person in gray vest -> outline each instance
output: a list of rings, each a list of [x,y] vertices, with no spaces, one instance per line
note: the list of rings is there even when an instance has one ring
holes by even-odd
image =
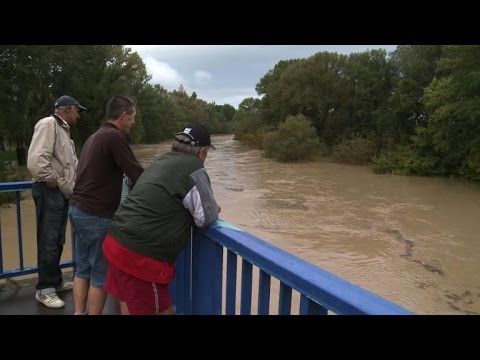
[[[58,297],[57,292],[68,290],[72,290],[72,282],[64,281],[60,265],[60,261],[65,241],[65,236],[68,214],[69,199],[74,187],[78,160],[75,151],[74,144],[70,137],[70,127],[75,126],[81,112],[87,109],[72,97],[64,95],[56,100],[54,115],[40,119],[35,126],[33,135],[28,152],[27,166],[33,178],[32,195],[36,208],[38,280],[36,287],[36,299],[45,306],[52,308],[61,308],[66,304]]]
[[[174,263],[190,239],[192,227],[204,228],[217,220],[220,209],[214,197],[209,177],[204,165],[209,149],[214,147],[211,143],[209,134],[206,128],[198,124],[190,124],[176,134],[171,151],[154,160],[140,177],[132,191],[120,205],[113,218],[112,224],[103,243],[104,254],[109,264],[105,289],[109,294],[120,300],[121,314],[152,314],[169,315],[174,313],[168,286],[175,273]]]

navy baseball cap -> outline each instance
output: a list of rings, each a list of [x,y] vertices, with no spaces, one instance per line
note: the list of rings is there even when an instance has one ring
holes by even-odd
[[[196,146],[203,147],[208,146],[211,148],[216,149],[211,143],[210,135],[207,129],[203,126],[199,124],[194,123],[185,126],[182,131],[179,132],[175,135],[185,135],[190,138],[190,141],[181,140],[175,136],[175,140],[192,146]]]
[[[87,110],[84,106],[80,105],[80,103],[74,98],[70,96],[66,95],[64,95],[57,99],[55,103],[55,108],[61,107],[74,106],[75,106],[81,111]]]

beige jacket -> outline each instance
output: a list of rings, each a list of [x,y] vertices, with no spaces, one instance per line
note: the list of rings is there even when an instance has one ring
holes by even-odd
[[[33,181],[46,182],[56,180],[60,191],[68,199],[71,195],[75,184],[76,172],[78,161],[75,151],[74,143],[70,136],[70,130],[68,125],[58,120],[55,117],[51,116],[39,120],[35,126],[33,135],[28,152],[27,167],[33,177]]]

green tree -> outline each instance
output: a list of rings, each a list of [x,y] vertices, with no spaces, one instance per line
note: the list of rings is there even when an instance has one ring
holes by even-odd
[[[52,82],[58,72],[55,60],[55,48],[42,46],[9,45],[0,47],[0,84],[2,94],[0,101],[4,114],[5,124],[3,130],[4,137],[10,142],[16,146],[18,162],[22,164],[26,164],[26,150],[33,130],[33,126],[40,116],[45,116],[51,108],[54,103],[48,103]]]
[[[427,115],[422,98],[425,89],[430,83],[435,75],[437,68],[437,62],[441,55],[443,48],[439,45],[400,45],[392,54],[390,62],[395,72],[393,79],[394,86],[388,101],[388,106],[380,113],[378,124],[378,132],[381,138],[378,144],[381,149],[388,149],[393,148],[399,144],[411,144],[411,136],[415,134],[415,129],[420,126],[425,126],[427,121]]]
[[[262,125],[259,112],[260,99],[253,98],[245,98],[239,105],[239,107],[234,117],[234,128],[235,138],[239,140],[243,137],[249,133],[254,133]]]
[[[163,140],[171,138],[184,121],[182,116],[170,93],[158,84],[154,85],[147,84],[139,95],[139,107],[141,110],[143,122],[143,129],[144,133],[143,142],[152,144],[157,143]]]
[[[312,125],[311,121],[301,114],[296,116],[288,116],[285,122],[282,123],[277,130],[269,133],[265,136],[264,143],[265,155],[276,159],[276,160],[285,162],[303,160],[311,160],[317,155],[320,145],[315,129]]]
[[[385,50],[373,50],[360,53],[354,53],[349,56],[345,71],[345,75],[349,83],[347,89],[351,94],[345,104],[345,108],[344,117],[338,120],[333,126],[342,128],[342,141],[350,141],[352,137],[373,138],[380,136],[376,130],[378,121],[386,107],[388,98],[392,91],[392,85],[393,69],[392,65],[388,62],[387,55]],[[337,136],[337,143],[340,139]]]
[[[461,45],[459,46],[445,46],[442,57],[438,63],[438,75],[426,89],[424,99],[429,113],[428,132],[431,136],[435,151],[441,155],[441,166],[446,169],[447,174],[456,175],[475,180],[480,180],[480,45]]]

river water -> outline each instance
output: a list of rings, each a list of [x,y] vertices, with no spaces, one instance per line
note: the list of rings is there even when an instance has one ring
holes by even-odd
[[[480,185],[455,179],[411,177],[373,174],[368,167],[336,164],[327,162],[284,164],[263,157],[261,151],[244,146],[233,140],[232,135],[218,135],[211,139],[218,150],[211,150],[205,163],[218,202],[222,207],[221,218],[299,257],[419,314],[480,314]],[[137,158],[146,166],[159,155],[169,150],[170,141],[157,145],[133,145]],[[28,237],[34,236],[34,207],[29,195],[22,203],[24,227]],[[2,209],[2,237],[16,236],[14,208]],[[28,245],[26,257],[33,262],[35,248]],[[15,251],[7,249],[4,259]],[[65,259],[71,258],[67,245]]]

